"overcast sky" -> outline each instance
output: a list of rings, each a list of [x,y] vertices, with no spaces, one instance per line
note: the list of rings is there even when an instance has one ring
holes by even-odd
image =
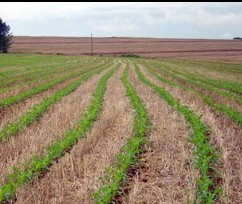
[[[214,3],[177,3],[173,2],[159,3],[89,3],[85,2],[81,3],[69,3],[65,2],[57,3],[36,3],[0,2],[0,17],[10,25],[13,35],[36,36],[90,36],[90,32],[96,37],[109,36],[155,37],[167,38],[199,38],[222,39],[230,39],[238,36],[242,36],[242,3]]]

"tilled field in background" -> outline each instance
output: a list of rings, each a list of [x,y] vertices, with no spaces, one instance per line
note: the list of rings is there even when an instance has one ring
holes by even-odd
[[[204,39],[186,39],[164,38],[149,38],[127,37],[93,37],[93,49],[94,55],[111,55],[134,54],[141,56],[158,58],[163,57],[167,57],[189,59],[208,59],[228,61],[242,61],[242,40],[226,40]],[[14,36],[10,52],[24,53],[51,54],[85,55],[91,55],[91,41],[90,37],[41,37],[19,36]]]

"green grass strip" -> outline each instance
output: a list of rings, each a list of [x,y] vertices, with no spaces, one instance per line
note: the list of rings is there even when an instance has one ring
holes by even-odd
[[[192,93],[200,97],[205,103],[211,107],[212,107],[224,114],[231,118],[232,120],[241,126],[242,126],[242,118],[241,113],[236,110],[233,108],[227,105],[225,105],[218,103],[214,100],[213,100],[211,96],[205,95],[191,88],[189,88],[182,84],[178,83],[177,83],[159,75],[153,70],[149,68],[146,67],[148,72],[155,76],[157,79],[172,86],[175,86],[180,88],[184,90]]]
[[[88,79],[92,76],[99,73],[103,70],[103,68],[100,69],[100,68],[90,73],[86,74],[82,76],[77,80],[71,83],[71,84],[64,88],[55,92],[52,96],[48,97],[43,100],[38,104],[31,108],[27,113],[23,115],[15,122],[9,123],[5,125],[2,129],[0,133],[0,142],[1,142],[7,139],[12,136],[17,134],[23,130],[26,127],[30,125],[41,117],[45,111],[47,111],[50,106],[59,101],[63,97],[71,93],[77,89],[81,84],[84,81]]]
[[[133,137],[129,138],[124,146],[120,149],[120,153],[117,155],[115,164],[111,165],[110,167],[106,169],[104,174],[103,179],[106,184],[101,187],[98,191],[93,194],[95,201],[99,204],[103,204],[110,203],[111,201],[118,192],[117,192],[119,188],[122,181],[125,181],[127,171],[130,165],[134,164],[135,160],[137,154],[141,152],[141,146],[146,143],[146,138],[145,136],[148,130],[148,114],[146,109],[141,100],[136,93],[134,87],[130,83],[127,78],[128,72],[128,67],[126,67],[122,76],[122,81],[126,89],[126,92],[130,99],[132,105],[136,113],[134,121],[133,133],[134,131]]]
[[[205,135],[209,134],[209,130],[201,120],[200,117],[196,116],[194,112],[186,106],[182,105],[179,100],[174,99],[172,95],[162,87],[160,87],[154,84],[143,75],[137,65],[136,68],[136,72],[140,80],[145,84],[150,87],[159,94],[161,98],[165,100],[168,104],[175,108],[178,112],[182,114],[189,123],[193,131],[193,133],[190,138],[190,141],[194,144],[196,148],[193,153],[195,158],[196,166],[200,171],[201,175],[197,182],[198,188],[198,194],[197,198],[199,203],[204,203],[209,204],[214,202],[218,195],[218,193],[222,190],[214,184],[213,178],[216,173],[211,170],[215,161],[217,160],[217,155],[215,151],[211,146],[208,137]],[[211,175],[211,172],[213,172],[214,175]]]
[[[78,123],[78,127],[73,130],[67,131],[62,139],[53,143],[53,144],[46,148],[46,154],[42,156],[36,156],[32,157],[29,162],[25,164],[23,171],[15,167],[13,169],[13,173],[8,175],[8,182],[4,185],[0,187],[0,204],[12,198],[15,194],[18,188],[22,185],[31,181],[43,172],[47,170],[54,163],[56,159],[64,155],[66,151],[70,150],[78,141],[80,139],[84,137],[86,132],[91,129],[94,123],[97,119],[101,111],[103,100],[104,94],[106,89],[107,81],[113,74],[116,68],[114,68],[106,74],[100,79],[99,83],[94,92],[92,96],[91,104],[90,105],[85,112],[84,116],[82,118]]]
[[[0,109],[2,109],[12,105],[15,104],[19,103],[21,101],[31,97],[32,96],[47,90],[55,86],[56,85],[61,83],[71,78],[87,72],[90,70],[88,69],[84,69],[86,70],[83,70],[79,73],[73,73],[60,78],[50,82],[34,88],[33,89],[22,92],[19,94],[15,96],[10,97],[0,102]]]

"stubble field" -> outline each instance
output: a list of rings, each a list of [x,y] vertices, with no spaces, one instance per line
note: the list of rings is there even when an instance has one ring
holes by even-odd
[[[218,61],[195,59],[165,58],[159,59],[116,57],[21,54],[1,54],[0,60],[0,203],[96,203],[230,203],[237,204],[242,203],[242,110],[242,63],[237,61]]]

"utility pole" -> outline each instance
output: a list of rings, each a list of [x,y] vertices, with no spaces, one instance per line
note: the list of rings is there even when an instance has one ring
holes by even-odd
[[[91,36],[91,56],[93,56],[93,46],[92,33]]]

